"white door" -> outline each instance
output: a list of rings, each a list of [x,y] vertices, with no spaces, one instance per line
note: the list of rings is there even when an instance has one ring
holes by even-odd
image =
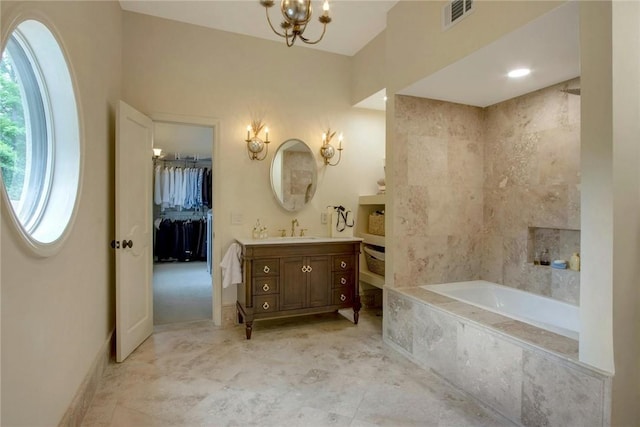
[[[152,120],[120,100],[116,125],[116,183],[115,222],[116,234],[115,238],[116,268],[116,361],[121,362],[153,332],[152,254],[152,165],[153,125]]]

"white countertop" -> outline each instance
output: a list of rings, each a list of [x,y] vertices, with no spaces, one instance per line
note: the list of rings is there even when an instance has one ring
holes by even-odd
[[[264,239],[240,238],[235,238],[239,243],[244,246],[268,245],[281,244],[314,244],[327,243],[350,242],[362,242],[363,239],[358,237],[325,237],[306,236],[302,237],[271,237]]]

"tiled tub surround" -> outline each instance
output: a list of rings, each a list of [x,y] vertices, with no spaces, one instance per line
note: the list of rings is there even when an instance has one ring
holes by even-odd
[[[611,377],[577,361],[578,342],[544,330],[417,287],[385,289],[384,338],[386,342],[425,369],[430,369],[460,389],[514,421],[527,426],[608,426],[610,422],[610,399]]]
[[[393,215],[394,255],[393,276],[396,287],[444,283],[481,279],[574,303],[579,301],[579,274],[560,273],[533,265],[529,260],[529,227],[556,229],[578,229],[580,225],[580,97],[566,93],[561,90],[580,86],[578,78],[485,108],[475,107],[434,100],[404,96],[395,96],[395,125],[393,151],[393,205],[390,209]]]

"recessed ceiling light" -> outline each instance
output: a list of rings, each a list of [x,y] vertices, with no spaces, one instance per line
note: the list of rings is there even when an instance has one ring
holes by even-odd
[[[520,69],[515,69],[508,72],[508,77],[513,78],[517,78],[526,76],[530,74],[531,70],[527,68],[518,68]]]

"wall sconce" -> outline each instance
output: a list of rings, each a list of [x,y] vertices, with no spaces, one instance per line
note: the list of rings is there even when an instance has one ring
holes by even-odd
[[[336,150],[330,143],[331,139],[334,137],[336,132],[332,133],[330,129],[328,129],[327,132],[322,134],[322,146],[320,150],[322,156],[324,160],[324,165],[335,166],[340,162],[341,158],[343,136],[344,135],[340,134],[339,139],[339,144],[337,150],[339,155],[338,159],[334,164],[330,163],[331,159],[334,157]]]
[[[259,136],[260,133],[264,126],[261,120],[253,120],[249,126],[247,126],[247,136],[245,140],[247,144],[248,155],[251,160],[256,160],[261,161],[265,159],[268,153],[269,135],[269,131],[268,127],[265,127],[265,137],[264,142]],[[259,154],[264,150],[263,156],[259,158]],[[253,138],[251,135],[253,132]]]
[[[162,155],[162,149],[160,148],[152,148],[153,152],[153,158],[155,159],[159,159]]]

